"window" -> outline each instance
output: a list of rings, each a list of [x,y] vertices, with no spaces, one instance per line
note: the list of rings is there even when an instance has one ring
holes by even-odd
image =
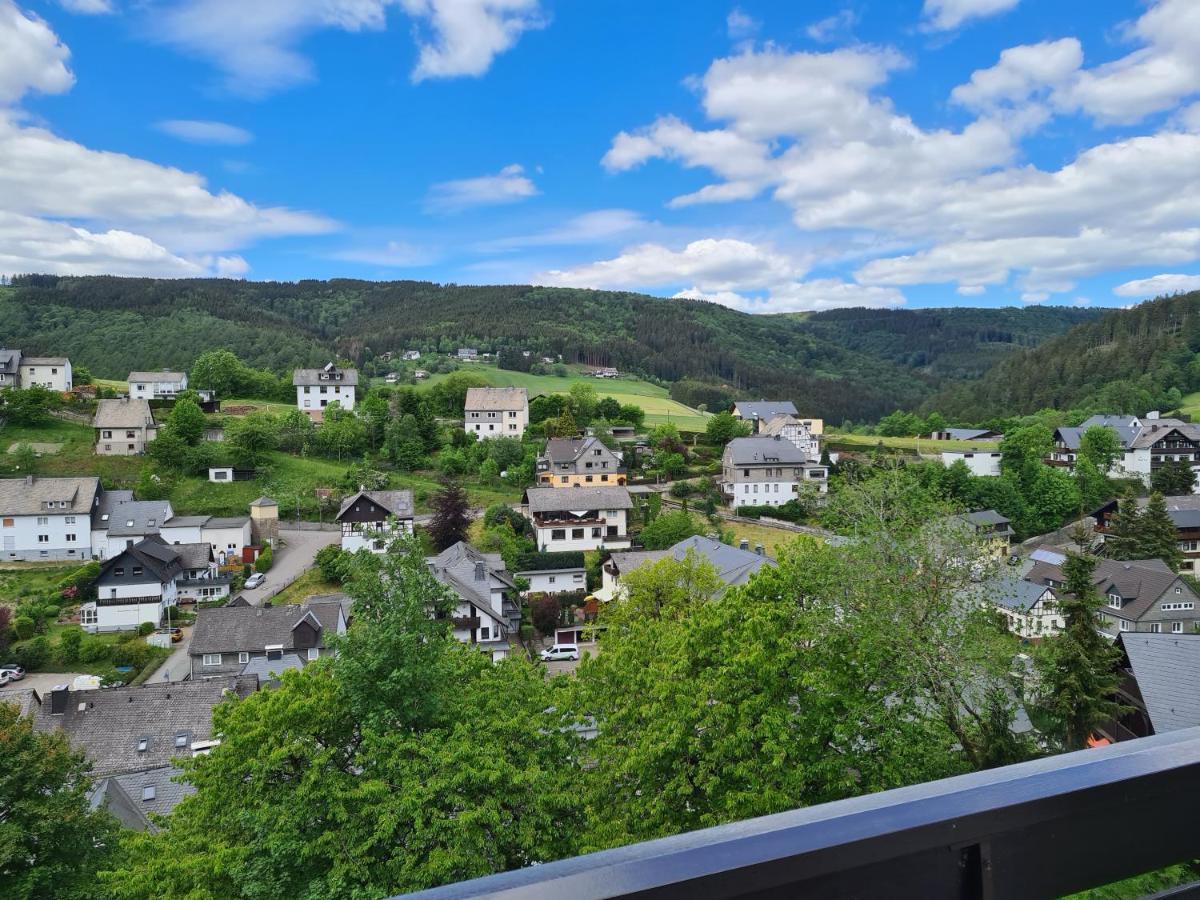
[[[64,524],[69,525],[76,525],[76,516],[65,516],[64,519]]]
[[[551,584],[555,584],[556,582],[556,576],[548,576],[548,583]]]
[[[486,626],[481,626],[479,630],[479,640],[489,640],[491,635],[490,627]]]
[[[75,533],[69,533],[64,536],[66,542],[73,542],[77,539]]]
[[[1155,634],[1160,633],[1161,629],[1160,623],[1151,623],[1150,628],[1150,632]]]
[[[3,518],[3,527],[14,527],[14,520],[11,518]]]
[[[576,528],[572,530],[572,539],[584,539],[584,528]]]
[[[179,732],[175,736],[174,746],[178,749],[185,748],[188,742],[186,732]]]
[[[49,543],[49,536],[44,534],[37,535],[37,541],[39,544],[44,543]]]
[[[1120,609],[1122,606],[1122,599],[1119,595],[1113,594],[1107,594],[1108,604],[1111,608]]]
[[[1122,619],[1119,622],[1119,627],[1121,632],[1132,630],[1132,623],[1126,620]]]
[[[1182,633],[1183,629],[1183,623],[1179,621],[1171,622],[1171,629],[1172,633]]]
[[[155,800],[156,794],[156,788],[152,785],[147,785],[142,788],[142,798],[143,802],[147,802]]]
[[[143,568],[140,566],[132,566],[132,576],[141,576],[143,573]]]
[[[202,665],[206,667],[213,667],[221,665],[221,654],[217,654],[204,654],[202,660]]]
[[[312,648],[308,648],[307,653],[307,658],[310,662],[318,659],[320,655],[319,648],[314,647]]]
[[[553,529],[551,532],[551,541],[558,541],[565,540],[565,529]]]
[[[143,737],[138,740],[137,745],[137,753],[145,753],[147,750],[149,741],[148,737]]]
[[[584,579],[584,575],[578,573],[573,575],[573,581],[578,582],[582,582]]]
[[[249,652],[243,651],[239,652],[238,661],[241,664],[245,664],[249,662]]]
[[[49,517],[37,517],[37,526],[48,526],[49,522]]]

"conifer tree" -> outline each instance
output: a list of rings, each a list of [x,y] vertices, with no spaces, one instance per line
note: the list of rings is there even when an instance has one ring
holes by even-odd
[[[1142,558],[1151,559],[1160,559],[1173,569],[1177,572],[1182,562],[1182,555],[1178,543],[1177,530],[1169,515],[1164,498],[1160,493],[1154,492],[1151,496],[1140,517],[1140,525]]]
[[[1135,499],[1129,498],[1120,501],[1118,510],[1110,519],[1109,532],[1104,541],[1105,552],[1110,558],[1118,560],[1129,560],[1141,558],[1142,512]]]

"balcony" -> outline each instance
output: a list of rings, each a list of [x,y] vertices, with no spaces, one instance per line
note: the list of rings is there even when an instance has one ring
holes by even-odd
[[[181,578],[176,581],[177,587],[181,589],[207,587],[216,587],[230,584],[232,580],[232,574],[220,574],[211,577],[193,578]]]
[[[412,895],[432,899],[492,896],[544,898],[648,897],[840,897],[1023,898],[1061,896],[1200,857],[1200,835],[1195,828],[1195,799],[1200,791],[1200,730],[1195,728],[802,809],[450,885]],[[1113,833],[1134,836],[1113,852]]]
[[[477,616],[470,616],[468,617],[453,617],[451,620],[455,629],[476,629],[480,627],[481,619]]]

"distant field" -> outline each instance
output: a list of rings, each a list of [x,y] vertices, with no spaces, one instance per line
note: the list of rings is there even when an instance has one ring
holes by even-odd
[[[887,437],[826,432],[825,439],[827,445],[835,449],[840,446],[858,449],[869,450],[881,443],[886,447],[918,452],[923,455],[939,455],[943,451],[951,450],[980,451],[993,451],[998,449],[999,444],[995,442],[977,441],[936,441],[926,438],[904,437]]]
[[[126,393],[128,390],[128,381],[119,380],[95,378],[94,382],[96,386],[110,389],[120,393]]]
[[[234,398],[221,401],[221,414],[241,416],[257,412],[267,412],[275,415],[279,415],[296,408],[295,403],[291,404],[257,399],[244,399]]]
[[[646,424],[653,425],[669,422],[684,430],[703,431],[709,416],[671,399],[666,389],[635,378],[601,379],[581,374],[573,374],[566,377],[546,376],[498,369],[490,365],[479,364],[462,367],[462,371],[475,372],[496,386],[525,387],[531,395],[542,394],[568,393],[574,383],[584,383],[592,386],[600,397],[611,396],[619,401],[639,405],[646,413]],[[434,374],[424,385],[434,384],[447,376]]]
[[[1194,421],[1200,418],[1200,392],[1195,392],[1183,397],[1179,411],[1183,414],[1189,416]]]

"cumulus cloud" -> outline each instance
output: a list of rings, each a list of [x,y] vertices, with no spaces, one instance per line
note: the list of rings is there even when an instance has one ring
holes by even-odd
[[[1200,290],[1200,275],[1176,274],[1160,274],[1147,278],[1126,282],[1113,289],[1114,294],[1121,297],[1146,298]]]
[[[243,128],[218,121],[192,120],[166,120],[157,123],[156,127],[165,133],[184,141],[201,144],[228,145],[241,145],[249,143],[254,139],[253,133]]]
[[[890,288],[868,287],[835,279],[817,279],[783,286],[764,295],[750,296],[731,291],[707,292],[692,288],[677,292],[673,297],[678,298],[702,300],[715,303],[753,314],[772,314],[858,307],[887,308],[902,305],[906,300],[901,292]]]
[[[923,8],[924,26],[930,31],[946,31],[956,29],[969,20],[992,16],[1014,9],[1020,0],[926,0]]]
[[[531,198],[539,193],[533,181],[525,175],[522,166],[514,164],[505,167],[497,174],[447,181],[432,185],[426,199],[426,210],[439,213],[453,213],[476,207],[508,204]]]
[[[427,26],[430,35],[419,39],[419,60],[412,74],[414,81],[443,77],[476,76],[486,72],[497,55],[511,48],[525,31],[542,27],[545,22],[540,13],[539,0],[400,0],[406,11]]]
[[[74,82],[74,77],[66,64],[71,53],[43,20],[18,8],[12,0],[0,0],[0,105],[15,103],[29,91],[54,94],[68,91]]]

